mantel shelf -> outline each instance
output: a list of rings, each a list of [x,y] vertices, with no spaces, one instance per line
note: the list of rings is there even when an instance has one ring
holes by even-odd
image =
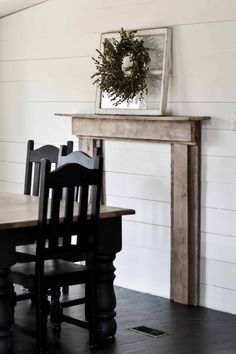
[[[113,115],[91,114],[71,114],[65,113],[61,114],[57,113],[56,116],[64,116],[72,118],[72,133],[81,138],[89,138],[101,140],[110,139],[116,140],[118,139],[135,140],[156,141],[154,142],[181,143],[191,145],[197,144],[198,135],[197,133],[198,125],[203,121],[209,119],[209,117],[183,116],[148,116],[126,115]]]
[[[93,119],[103,119],[107,120],[111,119],[114,120],[126,120],[147,121],[159,121],[178,122],[201,121],[210,119],[210,117],[206,116],[175,116],[177,115],[171,116],[173,115],[167,116],[154,116],[142,115],[144,116],[136,115],[118,115],[96,114],[91,114],[69,113],[55,113],[56,116],[60,116],[76,118]]]

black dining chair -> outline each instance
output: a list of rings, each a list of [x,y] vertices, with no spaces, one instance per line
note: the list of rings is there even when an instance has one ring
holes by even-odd
[[[58,162],[59,152],[62,151],[64,155],[71,153],[73,150],[73,141],[67,141],[67,145],[63,145],[59,148],[55,146],[51,145],[45,145],[38,148],[34,150],[34,141],[30,139],[27,143],[27,147],[26,160],[24,188],[24,194],[26,195],[39,196],[40,170],[40,164],[42,158],[46,158],[50,161],[51,169],[57,167]],[[35,243],[30,245],[16,246],[16,262],[19,263],[30,262],[35,260],[36,248]],[[13,304],[17,301],[28,299],[33,295],[26,291],[16,294],[13,290],[11,300]]]
[[[59,153],[58,160],[58,167],[69,163],[78,163],[83,166],[91,169],[95,168],[94,163],[95,160],[94,157],[102,155],[102,149],[99,147],[93,149],[93,153],[93,157],[88,155],[84,152],[82,151],[74,151],[68,154],[64,147],[62,146]],[[86,254],[81,253],[83,254],[74,255],[70,256],[68,260],[73,261],[71,262],[82,261],[86,261]],[[65,295],[69,293],[69,288],[64,286],[63,290],[63,294],[65,294]],[[64,302],[62,306],[66,307],[67,302]],[[77,194],[75,194],[75,200],[78,198]],[[70,240],[67,239],[67,242],[72,242],[72,239]],[[77,304],[75,300],[74,302],[75,306]]]
[[[89,305],[88,321],[81,321],[77,320],[76,324],[89,329],[89,343],[91,347],[95,347],[97,343],[96,329],[97,325],[96,298],[96,276],[95,257],[96,241],[98,233],[98,222],[100,207],[102,172],[102,156],[96,156],[94,163],[95,168],[90,169],[75,163],[65,164],[50,173],[50,161],[42,160],[40,184],[39,211],[38,217],[39,233],[36,243],[36,262],[19,263],[11,267],[8,280],[28,288],[36,294],[36,327],[37,353],[44,354],[45,346],[45,334],[47,314],[47,290],[52,288],[52,306],[59,307],[58,291],[59,287],[85,283],[88,287]],[[85,249],[90,261],[85,265],[78,264],[65,260],[67,256],[72,256],[84,251]],[[77,235],[79,242],[73,245],[70,241],[72,235]],[[73,323],[68,316],[61,315],[59,320]],[[78,193],[79,203],[74,203],[75,193]],[[89,196],[89,189],[91,189],[91,200]],[[64,200],[60,197],[64,191]]]

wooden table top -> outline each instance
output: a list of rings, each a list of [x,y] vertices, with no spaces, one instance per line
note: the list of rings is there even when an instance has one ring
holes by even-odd
[[[38,211],[38,197],[34,197],[21,194],[8,193],[0,192],[0,230],[11,228],[29,227],[37,225]],[[100,215],[100,219],[116,217],[126,215],[134,214],[135,212],[133,209],[119,208],[107,206],[101,206]]]

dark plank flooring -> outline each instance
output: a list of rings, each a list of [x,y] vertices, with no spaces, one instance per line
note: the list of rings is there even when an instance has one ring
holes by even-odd
[[[117,317],[118,329],[115,340],[105,343],[101,350],[92,351],[96,354],[129,354],[133,353],[140,354],[236,354],[236,316],[199,307],[186,306],[174,303],[169,300],[116,287],[117,303]],[[63,324],[62,331],[60,339],[53,337],[49,322],[47,334],[47,353],[68,354],[86,354],[90,353],[88,346],[88,334],[87,330],[67,324]],[[34,326],[33,307],[27,300],[17,304],[15,319],[16,324],[13,329],[14,339],[14,353],[23,354],[33,354],[35,347],[34,339],[25,332],[25,326],[32,330]],[[164,331],[167,335],[155,338],[142,334],[131,331],[128,329],[142,325]],[[74,295],[79,289],[75,287],[70,289],[70,296],[72,299]],[[78,308],[74,307],[72,311],[74,316],[79,313]]]

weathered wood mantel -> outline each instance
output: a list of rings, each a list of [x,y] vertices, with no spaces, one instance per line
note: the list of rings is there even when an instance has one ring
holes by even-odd
[[[200,239],[200,184],[201,166],[200,161],[201,139],[201,122],[210,118],[208,117],[169,116],[102,115],[90,114],[92,115],[78,114],[57,114],[55,115],[72,117],[72,131],[79,139],[80,148],[91,154],[93,146],[101,146],[103,140],[107,139],[144,140],[142,141],[165,142],[171,144],[171,300],[185,304],[198,305],[199,301],[199,261]]]

